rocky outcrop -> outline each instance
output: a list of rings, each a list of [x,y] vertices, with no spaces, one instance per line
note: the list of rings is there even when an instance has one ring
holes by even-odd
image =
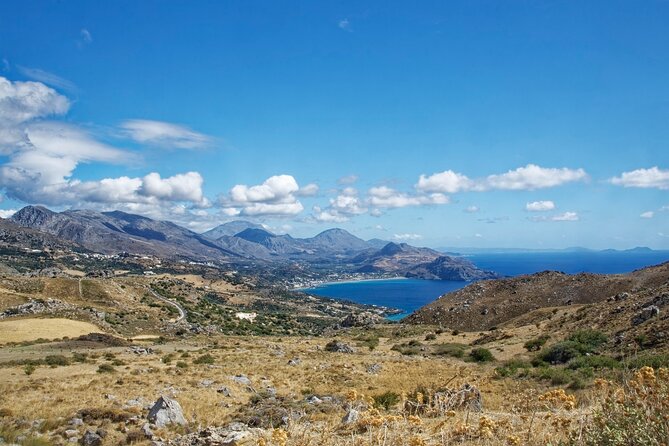
[[[187,422],[183,414],[180,404],[175,400],[165,396],[161,396],[155,403],[149,412],[147,419],[158,427],[160,428],[174,424],[185,426]]]
[[[331,352],[344,353],[353,353],[356,351],[350,346],[340,341],[334,340],[325,345],[325,351]]]
[[[367,312],[363,312],[361,313],[350,313],[341,321],[340,326],[344,328],[359,327],[370,327],[376,324],[381,323],[385,320],[383,318],[375,314]]]
[[[406,277],[433,280],[466,281],[471,281],[500,278],[498,274],[491,271],[485,271],[480,269],[468,260],[460,257],[441,256],[431,262],[418,265],[408,270],[405,274]]]

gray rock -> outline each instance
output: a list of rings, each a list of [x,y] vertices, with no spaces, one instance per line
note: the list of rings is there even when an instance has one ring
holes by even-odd
[[[65,437],[69,439],[70,438],[75,437],[79,435],[79,431],[75,429],[66,429],[64,433]]]
[[[314,395],[311,396],[306,399],[307,403],[315,405],[321,404],[323,402],[321,399]]]
[[[660,312],[659,306],[652,305],[642,309],[640,313],[635,316],[632,320],[632,324],[636,326],[654,317],[659,316]]]
[[[240,446],[252,440],[254,436],[248,427],[239,423],[233,423],[241,426],[215,427],[209,427],[199,431],[173,439],[168,444],[175,446]]]
[[[345,424],[351,424],[357,422],[360,416],[360,413],[355,409],[351,408],[347,413],[342,419],[342,423]]]
[[[353,353],[356,351],[350,346],[340,341],[334,340],[325,345],[325,351],[331,352],[348,353]]]
[[[366,372],[369,374],[375,374],[379,373],[382,369],[382,365],[377,363],[373,364],[371,364],[371,365],[367,367]]]
[[[84,424],[83,419],[79,418],[73,418],[69,421],[69,425],[74,426],[81,426]]]
[[[154,434],[150,427],[149,423],[145,423],[140,429],[147,439],[152,439],[154,435]]]
[[[232,377],[231,378],[233,381],[239,384],[248,386],[253,385],[251,381],[247,376],[243,374],[239,374]]]
[[[87,430],[84,434],[79,443],[83,446],[102,446],[102,438],[97,433]]]
[[[232,395],[231,391],[225,386],[218,389],[217,388],[217,393],[219,393],[226,397],[232,397]]]
[[[175,400],[165,396],[161,396],[156,402],[150,410],[147,419],[152,422],[158,427],[161,428],[171,424],[186,425],[187,423],[184,417],[182,409],[179,403]]]
[[[294,358],[288,361],[288,365],[293,366],[295,366],[300,365],[301,361],[300,358]]]
[[[207,388],[214,384],[215,381],[210,379],[204,379],[200,381],[199,386]]]

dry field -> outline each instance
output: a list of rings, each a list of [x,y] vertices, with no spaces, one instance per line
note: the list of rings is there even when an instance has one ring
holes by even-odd
[[[47,319],[23,318],[22,319],[8,320],[0,321],[0,344],[27,342],[42,339],[52,340],[67,337],[72,338],[94,332],[99,332],[100,328],[90,323],[62,318]]]

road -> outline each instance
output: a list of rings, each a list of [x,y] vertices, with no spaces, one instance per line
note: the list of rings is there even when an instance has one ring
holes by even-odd
[[[162,296],[157,293],[150,287],[149,290],[155,298],[156,298],[176,308],[179,313],[179,317],[173,320],[173,322],[179,322],[185,319],[187,314],[185,309],[178,303],[174,301],[168,299]]]

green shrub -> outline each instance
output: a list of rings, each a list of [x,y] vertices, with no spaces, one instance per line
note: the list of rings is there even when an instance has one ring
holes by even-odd
[[[573,370],[589,368],[598,369],[615,369],[620,367],[620,362],[613,358],[606,356],[580,356],[568,362],[568,367]]]
[[[524,348],[528,351],[539,351],[545,344],[550,338],[551,337],[547,335],[543,335],[541,336],[528,341],[524,344]]]
[[[37,368],[35,364],[31,363],[29,363],[24,366],[24,373],[29,376],[33,374],[36,369]]]
[[[669,354],[651,354],[645,353],[634,358],[627,360],[625,363],[626,366],[631,369],[639,369],[646,366],[652,367],[656,369],[663,367],[669,367]]]
[[[454,343],[443,343],[435,346],[433,353],[434,355],[445,356],[449,356],[458,358],[462,358],[466,347],[464,344]]]
[[[568,340],[581,344],[583,349],[587,349],[584,353],[593,351],[599,347],[607,341],[607,336],[603,333],[596,330],[587,329],[583,330],[580,330],[571,335]]]
[[[495,359],[492,353],[488,349],[484,348],[475,348],[469,353],[469,357],[474,361],[479,363],[492,361]]]
[[[44,362],[45,364],[53,367],[60,366],[64,366],[69,365],[70,362],[69,359],[62,355],[49,355],[44,358]]]
[[[425,341],[427,341],[436,340],[437,338],[436,334],[432,333],[430,333],[425,336]]]
[[[551,346],[541,352],[538,357],[541,361],[553,364],[563,364],[583,354],[582,345],[572,341],[562,341]]]
[[[374,402],[374,406],[377,408],[383,408],[387,410],[392,409],[400,400],[400,395],[392,391],[388,391],[382,394],[373,396]]]
[[[215,359],[212,355],[208,354],[204,354],[193,361],[194,364],[213,364],[215,363]]]
[[[512,359],[503,363],[503,365],[496,367],[495,370],[497,376],[502,377],[514,376],[519,369],[528,369],[532,366],[529,362],[521,360],[516,359]]]
[[[97,373],[113,373],[115,372],[115,368],[110,364],[102,364],[98,366]]]
[[[188,364],[184,361],[177,361],[176,366],[178,368],[179,368],[183,369],[188,368]]]

